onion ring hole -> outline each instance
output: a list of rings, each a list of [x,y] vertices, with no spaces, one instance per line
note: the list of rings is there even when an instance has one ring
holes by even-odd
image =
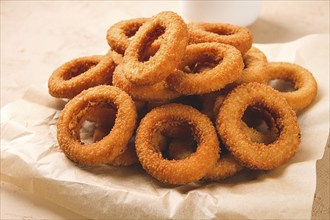
[[[279,136],[278,128],[277,127],[275,122],[275,118],[273,117],[272,113],[267,110],[263,108],[261,108],[256,105],[254,106],[250,106],[245,110],[243,115],[242,118],[243,123],[245,123],[248,127],[253,129],[261,135],[265,137],[263,138],[252,138],[252,141],[259,143],[262,143],[267,145],[273,143]]]
[[[152,30],[153,31],[149,33],[148,32],[146,36],[148,36],[142,43],[142,47],[140,47],[139,55],[138,60],[140,62],[145,62],[149,61],[151,57],[152,57],[156,54],[160,47],[160,44],[153,44],[157,39],[161,39],[160,38],[165,32],[165,27],[158,25],[157,27]]]
[[[204,27],[205,31],[210,32],[215,34],[228,36],[234,34],[235,32],[229,29],[219,28],[205,27],[205,29]]]
[[[288,80],[278,79],[273,79],[275,80],[270,80],[268,83],[268,85],[277,90],[281,92],[291,92],[296,90],[293,83],[292,82]]]
[[[161,151],[162,155],[163,158],[169,160],[181,160],[186,158],[196,151],[198,144],[196,140],[193,135],[194,133],[192,129],[194,128],[191,126],[186,122],[181,122],[177,124],[172,124],[169,126],[163,131],[160,133],[165,137],[166,141],[166,147]],[[174,140],[177,143],[181,143],[178,147],[176,143],[174,147],[180,149],[171,149],[171,145]],[[158,131],[154,131],[156,132],[156,137]],[[188,140],[189,144],[186,144]]]
[[[79,133],[80,141],[86,145],[90,144],[95,143],[101,140],[110,133],[115,121],[117,110],[112,104],[103,103],[99,105],[91,107],[86,113],[85,117],[81,119],[81,127]]]
[[[91,69],[97,65],[99,63],[94,61],[90,60],[92,61],[87,61],[81,62],[81,64],[75,66],[68,71],[63,75],[63,79],[65,80],[69,80]]]
[[[186,73],[191,74],[196,74],[213,69],[216,66],[221,63],[222,59],[220,60],[215,60],[212,56],[204,54],[199,57],[195,57],[197,58],[193,60],[190,60],[189,64],[188,64],[182,68],[178,68],[181,70]]]

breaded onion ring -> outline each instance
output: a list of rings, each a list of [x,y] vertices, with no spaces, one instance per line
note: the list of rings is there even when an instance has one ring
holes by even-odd
[[[84,90],[98,85],[111,84],[113,72],[116,66],[113,57],[113,52],[109,51],[105,56],[90,56],[77,58],[65,63],[54,71],[50,77],[48,82],[49,94],[55,97],[60,98],[72,98]]]
[[[213,114],[215,117],[216,118],[219,112],[221,106],[225,98],[225,95],[219,95],[216,99],[214,103],[213,110]]]
[[[187,95],[209,93],[220,89],[240,78],[240,76],[243,66],[242,56],[238,50],[232,46],[218,43],[203,43],[199,44],[194,44],[188,46],[184,57],[177,70],[166,79],[168,86],[179,93]],[[212,62],[216,65],[211,69],[195,74],[190,73],[185,70],[186,68],[190,68],[204,62]]]
[[[118,65],[122,62],[122,57],[120,54],[113,52],[112,56],[117,66],[113,74],[113,79],[112,83],[126,92],[133,98],[136,104],[138,109],[145,107],[144,101],[150,101],[161,102],[170,100],[176,98],[180,96],[180,94],[167,88],[165,82],[156,83],[156,84],[148,86],[140,86],[132,83],[126,79],[122,71],[122,65]]]
[[[220,91],[215,91],[215,92],[204,94],[200,96],[199,97],[201,101],[202,105],[202,107],[200,111],[204,114],[208,116],[213,122],[217,114],[214,114],[214,108],[216,104],[216,101],[220,95]]]
[[[317,94],[317,83],[311,72],[304,68],[298,65],[290,63],[284,62],[272,62],[267,64],[265,71],[261,72],[260,77],[261,82],[267,84],[272,80],[276,79],[280,79],[291,82],[293,85],[295,90],[290,92],[280,92],[286,99],[290,105],[294,110],[300,110],[305,108],[310,105],[312,101],[313,101]]]
[[[216,181],[225,179],[229,177],[233,176],[243,169],[244,167],[239,164],[233,157],[230,153],[228,153],[224,155],[221,155],[215,166],[208,172],[204,178],[203,179]]]
[[[267,170],[275,168],[281,165],[293,157],[297,150],[300,142],[300,131],[296,115],[283,96],[277,91],[266,85],[257,83],[247,83],[236,87],[225,99],[221,107],[217,118],[216,125],[218,131],[225,145],[239,163],[252,169],[258,169]],[[252,141],[240,128],[242,123],[241,119],[248,106],[257,106],[266,109],[276,121],[276,125],[279,130],[279,136],[277,140],[270,144],[257,143]]]
[[[258,74],[259,76],[260,72],[265,71],[265,69],[267,62],[267,58],[265,54],[262,51],[255,47],[251,47],[244,55],[243,57],[244,67],[241,75],[241,79],[239,80],[239,84],[244,83],[251,82],[255,82],[259,81],[258,78]]]
[[[218,91],[214,92],[201,95],[197,95],[181,96],[179,98],[169,101],[173,103],[178,103],[191,106],[195,108],[201,112],[202,113],[208,116],[211,120],[214,118],[213,112],[213,107],[215,100],[217,97],[217,95]]]
[[[115,158],[115,159],[109,162],[108,164],[114,166],[129,166],[135,164],[139,162],[135,149],[135,135],[133,135],[133,136],[129,141],[126,150]],[[100,126],[95,129],[93,137],[94,142],[100,141],[101,140],[110,132],[112,127],[104,126]],[[159,134],[154,136],[153,144],[154,143],[159,145],[160,151],[162,151],[166,148],[167,142],[166,138],[163,135]]]
[[[204,115],[197,110],[189,106],[178,104],[169,104],[151,110],[141,121],[136,134],[136,149],[140,162],[145,170],[151,175],[160,181],[165,183],[176,184],[182,184],[197,181],[203,177],[215,164],[218,158],[219,144],[216,133],[211,121]],[[183,160],[170,160],[164,159],[161,153],[157,150],[157,146],[151,143],[152,137],[156,131],[161,131],[163,123],[173,123],[176,125],[179,123],[189,123],[198,145],[195,153]]]
[[[130,96],[123,91],[116,87],[110,86],[102,85],[83,91],[67,103],[60,115],[57,125],[57,137],[60,147],[66,155],[67,157],[76,162],[88,165],[95,165],[110,162],[123,152],[125,151],[127,144],[133,133],[137,115],[135,105]],[[117,111],[115,122],[113,127],[108,135],[98,142],[87,145],[84,145],[80,140],[80,127],[85,117],[86,111],[87,113],[91,107],[103,105],[111,107],[115,106]]]
[[[225,179],[234,175],[243,169],[243,167],[228,153],[226,154],[221,154],[220,158],[218,160],[213,168],[205,175],[203,179],[216,181]],[[192,139],[190,138],[187,138],[183,139],[173,139],[170,143],[168,149],[169,154],[170,158],[177,160],[181,160],[188,157],[193,153],[195,152],[194,147],[193,148],[194,143]]]
[[[93,134],[93,142],[95,143],[101,140],[109,134],[115,122],[116,116],[116,110],[110,107],[103,107],[97,106],[88,109],[86,113],[85,119],[95,123],[96,127]],[[108,163],[109,165],[120,166],[128,166],[137,163],[138,159],[135,152],[135,148],[134,139],[131,138],[127,146],[126,150],[115,158],[115,159]]]
[[[121,21],[111,26],[107,32],[107,40],[109,45],[113,50],[122,55],[124,55],[125,52],[131,40],[139,29],[145,22],[149,20],[148,18],[135,18],[137,19],[133,19]],[[161,41],[163,36],[159,36],[153,43],[146,48],[143,54],[141,54],[141,59],[145,61],[146,60],[147,60],[157,52],[160,46]]]
[[[243,55],[251,48],[253,40],[252,32],[247,28],[230,24],[218,23],[198,23],[200,22],[194,23],[188,23],[189,39],[189,43],[192,44],[197,43],[212,42],[216,42],[220,43],[229,44],[237,48],[241,53]]]
[[[123,71],[127,79],[135,84],[144,85],[151,85],[163,81],[170,74],[171,74],[183,57],[188,40],[188,34],[187,27],[182,18],[173,12],[162,12],[154,16],[143,25],[140,28],[126,50],[123,62]],[[149,58],[147,61],[143,60],[143,56],[146,50],[156,38],[157,38],[162,34],[162,40],[159,48],[155,55]]]
[[[149,18],[134,18],[136,19],[124,20],[119,22],[113,25],[108,29],[106,38],[109,45],[112,49],[121,54],[124,54],[130,42],[130,38],[136,34],[136,33],[139,29],[148,19]]]
[[[244,112],[242,118],[241,128],[242,132],[246,134],[253,142],[263,143],[268,144],[274,142],[278,137],[279,132],[275,121],[271,114],[264,109],[253,106],[249,106]],[[219,111],[224,100],[230,91],[220,91],[214,102],[213,109],[213,114],[215,118],[219,113]]]
[[[125,151],[119,155],[113,160],[108,163],[109,165],[116,166],[130,166],[139,162],[138,158],[136,154],[135,147],[134,139],[131,139],[129,142]]]
[[[173,99],[179,97],[180,95],[179,93],[168,88],[167,87],[165,81],[162,81],[158,83],[151,85],[146,85],[148,86],[134,84],[127,79],[126,78],[123,73],[122,69],[122,65],[118,65],[114,72],[113,77],[113,85],[114,85],[120,88],[129,94],[134,100],[143,101],[164,101]]]
[[[98,107],[96,108],[90,108],[86,116],[86,120],[91,121],[96,123],[96,127],[94,131],[93,138],[93,142],[97,142],[101,140],[109,134],[115,122],[116,112],[113,108]],[[129,166],[137,163],[138,160],[135,149],[135,131],[127,146],[127,149],[113,160],[107,164],[117,166]],[[162,151],[166,148],[167,142],[166,138],[162,134],[158,133],[160,134],[154,136],[153,142],[158,144],[160,147],[160,151]],[[137,111],[141,108],[139,102],[135,102]],[[139,118],[141,113],[139,112]]]
[[[163,135],[168,138],[172,139],[173,138],[180,138],[189,137],[191,133],[190,125],[187,123],[179,122],[181,123],[176,124],[170,121],[170,122],[162,124],[161,133]]]

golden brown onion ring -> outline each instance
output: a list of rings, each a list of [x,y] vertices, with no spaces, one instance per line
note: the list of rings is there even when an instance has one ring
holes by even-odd
[[[48,86],[50,95],[59,98],[72,98],[84,90],[98,85],[111,84],[113,72],[116,66],[113,57],[113,52],[109,51],[105,56],[90,56],[77,58],[65,63],[55,70],[50,77],[48,82]]]
[[[271,114],[264,109],[253,106],[249,106],[244,112],[242,119],[241,128],[242,132],[246,134],[254,142],[269,144],[278,138],[279,131],[276,124],[274,119]],[[221,91],[217,93],[219,94],[215,99],[213,107],[213,114],[215,118],[218,115],[222,104],[224,100],[228,94],[231,90],[227,91]]]
[[[99,107],[95,108],[91,108],[88,112],[86,116],[86,120],[91,121],[96,123],[96,127],[94,131],[93,138],[93,142],[97,142],[101,140],[109,134],[115,122],[116,116],[116,111],[112,108]],[[135,131],[127,146],[127,149],[113,160],[107,164],[117,166],[129,166],[137,163],[138,160],[135,149]],[[158,133],[160,134],[155,135],[153,142],[160,145],[160,151],[162,151],[166,148],[167,142],[166,138],[162,134]],[[139,108],[143,108],[143,106],[140,106],[140,102],[135,101],[137,112],[138,110],[140,116]]]
[[[109,162],[125,151],[127,144],[133,133],[137,115],[135,105],[130,96],[123,91],[116,87],[110,86],[102,85],[83,91],[67,103],[61,114],[57,124],[57,137],[60,147],[66,155],[67,157],[76,162],[88,165],[95,165]],[[113,127],[108,135],[98,142],[87,145],[81,143],[80,138],[79,127],[85,119],[85,115],[93,106],[103,106],[116,107],[117,112],[115,122]]]
[[[170,121],[170,122],[162,124],[161,133],[163,135],[168,138],[172,139],[173,138],[180,138],[189,137],[192,132],[191,129],[190,125],[188,123],[178,122],[177,123]]]
[[[234,175],[243,169],[243,167],[228,153],[226,154],[221,154],[220,158],[218,160],[213,168],[205,175],[203,179],[216,181],[225,179]],[[169,155],[171,159],[180,160],[184,159],[188,157],[193,153],[195,152],[194,147],[194,143],[192,138],[187,137],[184,139],[173,139],[170,143],[168,149]]]
[[[134,139],[131,139],[129,142],[125,151],[119,155],[112,161],[108,163],[109,165],[116,166],[130,166],[139,162],[138,158],[136,154],[135,147]]]
[[[139,162],[135,149],[135,135],[133,135],[133,136],[128,143],[127,147],[125,151],[119,155],[113,160],[108,163],[109,165],[118,166],[129,166],[135,164]],[[101,140],[110,132],[112,127],[104,126],[100,126],[95,129],[93,137],[94,142],[100,141]],[[164,151],[165,147],[166,148],[167,142],[166,138],[163,135],[159,134],[154,136],[153,144],[154,143],[158,144],[160,151]]]
[[[170,74],[171,74],[181,60],[185,52],[185,49],[188,42],[188,34],[187,27],[182,18],[173,12],[162,12],[154,16],[143,25],[140,28],[126,50],[123,62],[122,70],[126,78],[133,83],[141,85],[149,85],[161,82]],[[162,36],[162,40],[158,51],[151,57],[146,60],[142,59],[145,52],[154,40],[160,36]]]
[[[118,166],[129,166],[137,163],[138,161],[137,154],[136,156],[135,148],[134,139],[130,139],[130,140],[127,145],[127,147],[124,152],[120,154],[113,160],[108,163],[109,165]],[[101,126],[97,128],[96,128],[94,132],[93,138],[94,142],[100,141],[101,140],[111,131],[111,127]]]
[[[116,110],[110,107],[104,107],[96,106],[98,107],[90,108],[87,112],[85,118],[89,121],[94,122],[96,125],[93,135],[93,142],[95,143],[101,140],[109,134],[115,122],[116,116]],[[138,159],[135,152],[135,148],[134,139],[131,138],[129,142],[125,151],[117,156],[115,159],[108,163],[109,165],[120,166],[128,166],[137,163]]]
[[[130,38],[134,36],[139,29],[148,19],[149,18],[134,18],[136,19],[124,20],[119,22],[113,25],[108,29],[106,38],[109,45],[112,49],[119,53],[123,55],[128,46],[130,42]]]
[[[200,101],[201,99],[202,106],[200,111],[204,114],[208,116],[213,122],[217,114],[214,114],[214,109],[217,100],[220,95],[220,91],[215,91],[215,92],[204,94],[200,96],[199,97]]]
[[[241,55],[237,49],[229,45],[217,43],[203,43],[199,44],[194,44],[188,46],[184,57],[177,70],[166,79],[168,87],[182,94],[188,95],[197,94],[203,94],[213,92],[225,87],[227,84],[231,83],[240,78],[240,75],[243,68],[243,63]],[[193,66],[205,62],[216,62],[215,66],[211,69],[198,73],[187,73],[184,69],[188,66]]]
[[[262,51],[255,47],[251,47],[243,56],[244,68],[241,75],[241,79],[237,81],[240,85],[241,83],[254,82],[258,82],[258,76],[261,72],[265,71],[265,69],[267,62],[267,58],[265,54]]]
[[[225,179],[229,177],[233,176],[242,170],[243,170],[244,167],[239,164],[233,157],[229,152],[228,154],[222,155],[220,157],[215,166],[208,172],[204,178],[203,179],[216,181]]]
[[[167,87],[165,81],[160,82],[152,85],[146,85],[148,86],[134,84],[127,79],[126,78],[123,73],[122,69],[122,65],[118,65],[114,72],[113,77],[113,85],[114,85],[120,88],[129,94],[134,100],[143,101],[163,101],[170,100],[176,98],[180,96],[180,94],[168,88]]]
[[[197,181],[203,177],[214,165],[218,159],[219,145],[216,133],[212,123],[207,116],[204,115],[197,110],[189,106],[178,104],[168,104],[151,110],[141,121],[136,134],[136,149],[140,162],[145,170],[151,175],[160,181],[165,183],[176,184],[182,184]],[[183,160],[168,160],[164,159],[161,153],[157,150],[157,146],[151,143],[152,137],[154,133],[162,129],[162,124],[171,122],[176,124],[181,123],[189,123],[193,132],[195,138],[197,142],[197,147],[196,152],[189,157]]]
[[[291,82],[293,85],[295,90],[290,92],[280,92],[286,99],[290,105],[294,110],[300,110],[305,108],[310,105],[312,101],[313,101],[317,94],[317,83],[311,72],[304,68],[298,65],[290,63],[284,62],[271,62],[266,65],[265,71],[261,72],[260,77],[260,81],[263,83],[268,84],[271,80],[280,79]]]
[[[221,137],[225,145],[239,163],[252,169],[257,169],[268,170],[280,166],[294,156],[298,148],[300,141],[300,131],[296,115],[284,97],[277,91],[267,85],[256,83],[247,83],[236,87],[225,99],[220,109],[216,122],[216,126]],[[241,127],[242,122],[241,119],[248,106],[257,106],[266,109],[276,121],[276,125],[279,130],[279,135],[278,139],[270,144],[266,144],[254,142],[246,134],[242,132]]]
[[[200,23],[188,23],[189,39],[189,43],[191,44],[209,42],[215,42],[220,43],[229,44],[237,48],[241,53],[243,55],[251,48],[253,40],[253,36],[251,31],[247,28],[230,24],[218,23]]]

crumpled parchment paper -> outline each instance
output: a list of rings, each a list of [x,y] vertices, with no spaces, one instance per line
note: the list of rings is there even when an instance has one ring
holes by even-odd
[[[292,42],[282,44],[254,45],[263,51],[267,56],[269,61],[283,61],[295,63],[308,69],[314,74],[319,86],[318,95],[312,105],[307,109],[298,113],[302,139],[299,151],[288,163],[271,171],[250,171],[246,170],[234,177],[220,182],[195,183],[181,186],[172,186],[160,183],[144,172],[140,166],[126,167],[113,167],[109,166],[85,167],[76,164],[67,159],[58,146],[56,138],[56,122],[61,110],[65,104],[64,100],[54,99],[48,95],[46,86],[42,88],[31,88],[22,99],[9,104],[1,109],[1,178],[28,191],[42,196],[81,215],[92,218],[156,218],[235,219],[305,219],[310,218],[316,183],[316,160],[322,158],[329,132],[329,35],[310,35]]]

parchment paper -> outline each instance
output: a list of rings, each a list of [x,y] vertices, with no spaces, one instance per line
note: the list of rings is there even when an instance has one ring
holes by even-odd
[[[109,166],[89,167],[80,166],[67,159],[58,146],[56,138],[56,121],[65,102],[48,96],[47,88],[31,88],[22,99],[9,104],[1,109],[1,178],[28,191],[42,196],[49,200],[84,216],[92,218],[151,218],[238,219],[310,219],[316,183],[316,160],[322,158],[329,132],[329,35],[311,35],[289,43],[264,45],[254,44],[267,55],[269,61],[283,61],[295,63],[309,69],[317,80],[319,88],[317,97],[311,106],[298,114],[302,140],[299,151],[288,163],[271,171],[250,171],[246,170],[234,177],[224,181],[207,183],[203,182],[179,186],[172,186],[160,183],[145,173],[141,167],[135,166],[126,168]]]

